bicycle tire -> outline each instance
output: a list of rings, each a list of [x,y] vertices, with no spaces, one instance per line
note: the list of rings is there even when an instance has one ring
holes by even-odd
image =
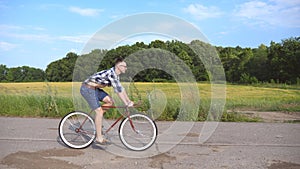
[[[76,149],[80,149],[85,148],[91,145],[94,140],[96,136],[96,131],[94,121],[90,116],[83,112],[79,111],[73,111],[64,116],[61,120],[59,124],[59,136],[63,143],[69,147]],[[83,121],[85,123],[82,125]]]
[[[141,114],[133,114],[135,115],[131,115],[123,120],[120,125],[119,128],[119,136],[121,141],[124,146],[131,150],[138,151],[142,151],[147,149],[151,147],[154,143],[157,137],[157,127],[155,123],[152,119],[145,115]],[[129,118],[130,118],[132,122],[135,129],[132,128],[130,122]]]

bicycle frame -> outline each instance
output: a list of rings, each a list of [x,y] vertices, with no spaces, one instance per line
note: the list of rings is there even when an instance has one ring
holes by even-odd
[[[130,114],[128,106],[102,106],[102,108],[110,109],[113,108],[123,108],[125,109],[126,117],[129,118],[129,121],[132,128],[134,132],[138,133],[135,129],[134,125],[130,117]],[[105,132],[106,135],[120,120],[125,118],[125,116],[124,115],[120,113],[122,115],[108,128]],[[80,131],[82,127],[85,123],[87,119],[87,116],[86,118],[82,123],[79,128],[76,129],[76,132],[80,132]],[[89,117],[93,111],[94,113],[94,110],[92,110],[88,113]]]

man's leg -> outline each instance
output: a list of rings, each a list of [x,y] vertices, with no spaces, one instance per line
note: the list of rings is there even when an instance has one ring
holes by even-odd
[[[102,109],[102,107],[100,107],[95,110],[96,114],[95,118],[95,122],[97,135],[96,140],[100,142],[103,142],[103,138],[104,140],[102,133],[102,124],[103,116],[106,110]],[[102,105],[104,106],[109,106],[114,104],[113,100],[110,96],[106,96],[103,100],[103,102],[106,103]]]

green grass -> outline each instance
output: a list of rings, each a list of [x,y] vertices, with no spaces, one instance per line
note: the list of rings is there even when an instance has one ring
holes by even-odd
[[[73,101],[72,88],[72,83],[49,83],[39,82],[37,83],[0,83],[0,116],[44,117],[61,117],[67,113],[75,109],[79,109],[84,111],[88,111],[87,106],[80,96],[78,88],[73,92],[81,99],[82,107],[75,106]],[[143,110],[154,118],[160,120],[174,120],[178,119],[187,120],[197,120],[202,121],[206,120],[210,109],[211,99],[211,87],[209,83],[200,83],[197,85],[200,95],[201,103],[198,109],[188,106],[189,110],[181,109],[181,94],[179,86],[175,83],[135,83],[134,85],[124,84],[127,88],[128,93],[136,100],[143,99],[143,107],[139,110]],[[256,118],[251,118],[235,112],[242,110],[271,111],[300,112],[300,86],[286,86],[282,87],[266,85],[254,86],[232,85],[226,85],[226,104],[223,115],[221,118],[222,121],[260,121]],[[106,118],[114,118],[119,115],[116,110],[112,110],[106,114]],[[109,93],[113,94],[110,88],[105,88]],[[188,103],[192,103],[193,99],[188,97]],[[151,96],[151,104],[149,101],[147,96]],[[81,83],[75,83],[78,87]],[[180,114],[181,111],[188,111]]]
[[[2,116],[10,116],[33,117],[62,117],[65,113],[70,111],[74,109],[72,101],[71,99],[61,97],[51,98],[50,96],[32,95],[27,96],[1,95],[0,98],[1,105],[0,114]]]
[[[268,111],[279,111],[296,112],[300,112],[300,89],[285,89],[265,87],[242,86],[238,85],[229,85],[228,87],[229,89],[227,93],[227,101],[226,108],[232,110],[241,110],[245,109],[247,110]]]

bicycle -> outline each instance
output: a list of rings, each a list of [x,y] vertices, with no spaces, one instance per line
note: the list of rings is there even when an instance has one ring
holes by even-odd
[[[147,149],[151,147],[154,143],[157,137],[157,133],[158,133],[156,124],[151,118],[146,115],[139,113],[134,114],[130,114],[129,107],[127,106],[102,106],[103,109],[109,109],[114,108],[125,109],[124,114],[120,113],[121,115],[104,133],[105,136],[121,119],[122,121],[119,126],[118,134],[121,141],[123,145],[127,148],[131,150],[138,151],[142,151]],[[94,121],[91,116],[92,110],[88,114],[84,112],[80,111],[74,111],[67,114],[62,118],[59,124],[59,136],[64,144],[71,148],[78,149],[82,149],[87,147],[91,145],[94,141],[96,137],[96,129]],[[137,105],[132,106],[137,108]]]

